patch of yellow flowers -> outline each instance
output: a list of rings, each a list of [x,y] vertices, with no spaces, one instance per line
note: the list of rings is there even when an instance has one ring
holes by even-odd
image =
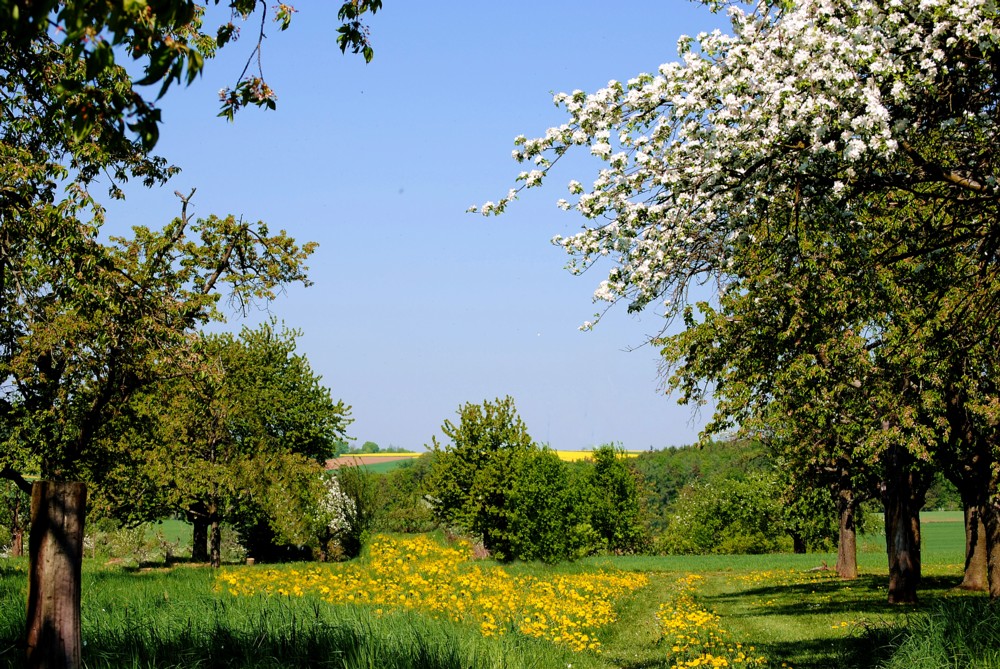
[[[721,625],[719,616],[700,607],[693,594],[704,577],[696,573],[676,579],[674,595],[659,607],[657,618],[662,636],[660,643],[669,649],[674,669],[693,667],[761,667],[767,664],[766,658],[754,655],[755,648],[732,642]]]
[[[837,576],[835,571],[827,569],[805,572],[794,569],[783,570],[778,569],[754,571],[732,577],[738,582],[748,585],[756,586],[779,587],[826,581],[836,580]]]
[[[565,645],[576,651],[601,651],[595,633],[616,620],[615,602],[648,583],[648,576],[636,573],[603,571],[583,574],[557,574],[550,577],[512,576],[500,567],[475,564],[471,546],[463,542],[448,547],[424,536],[403,539],[379,536],[373,539],[368,560],[353,563],[286,569],[234,568],[225,570],[218,576],[217,588],[234,596],[272,595],[317,597],[332,604],[359,604],[369,606],[379,615],[398,609],[476,625],[484,636],[497,636],[513,631]]]

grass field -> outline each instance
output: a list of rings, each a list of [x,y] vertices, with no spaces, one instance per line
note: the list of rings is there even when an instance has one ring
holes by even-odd
[[[892,608],[885,603],[886,560],[880,536],[864,537],[859,560],[863,576],[852,582],[840,582],[829,572],[808,570],[834,560],[834,554],[740,556],[596,557],[565,565],[516,564],[501,568],[491,562],[467,562],[445,547],[395,548],[343,565],[231,566],[220,574],[201,567],[138,569],[85,561],[83,617],[86,667],[418,667],[647,669],[683,666],[747,666],[845,669],[881,666],[901,643],[899,667],[1000,667],[1000,646],[994,636],[965,648],[948,623],[983,634],[1000,629],[996,613],[983,596],[951,590],[960,579],[964,537],[959,515],[923,514],[923,583],[920,606]],[[24,560],[0,560],[0,666],[19,666],[18,638],[23,617],[26,580]],[[640,588],[609,591],[609,609],[598,600],[582,599],[601,589],[599,574],[624,574],[625,583],[639,577]],[[590,611],[613,611],[614,622],[580,616]],[[182,539],[187,529],[180,523],[159,526]],[[949,641],[917,644],[944,634]]]

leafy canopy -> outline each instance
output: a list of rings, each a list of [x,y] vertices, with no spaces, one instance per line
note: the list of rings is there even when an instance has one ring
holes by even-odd
[[[197,3],[193,0],[131,0],[124,2],[80,0],[0,0],[0,32],[12,51],[44,47],[56,49],[82,64],[82,74],[57,80],[70,112],[78,118],[77,130],[82,136],[101,123],[112,123],[123,137],[126,129],[135,133],[148,150],[157,142],[160,113],[155,103],[176,83],[190,84],[203,70],[205,59],[240,36],[240,25],[257,12],[261,13],[257,42],[235,85],[220,92],[221,115],[232,119],[235,110],[247,105],[275,109],[275,94],[264,80],[259,58],[270,6],[262,0],[215,0]],[[342,3],[338,11],[337,44],[342,52],[360,53],[369,63],[374,54],[364,16],[382,9],[382,0],[349,0]],[[123,57],[140,65],[143,75],[130,81],[123,94],[112,99],[109,106],[100,81],[108,72],[121,71],[116,62]],[[273,20],[282,31],[290,27],[295,8],[280,2],[273,7]],[[228,9],[228,17],[215,26],[205,26],[204,21],[209,9],[220,4]],[[145,86],[159,86],[154,98],[145,93]],[[247,74],[252,63],[257,63],[257,73]]]

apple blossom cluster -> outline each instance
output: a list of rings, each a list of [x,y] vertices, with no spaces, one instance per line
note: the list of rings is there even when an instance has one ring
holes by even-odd
[[[963,90],[996,95],[992,69],[1000,42],[1000,25],[994,0],[763,0],[752,6],[715,0],[711,5],[728,10],[733,34],[717,31],[679,39],[679,60],[624,82],[614,81],[595,93],[559,93],[554,100],[570,117],[538,138],[516,137],[513,159],[534,166],[517,177],[518,186],[500,200],[469,208],[485,215],[501,214],[522,188],[542,186],[556,160],[575,147],[583,148],[604,163],[589,187],[574,179],[569,185],[570,199],[559,199],[559,208],[576,210],[587,219],[580,233],[552,240],[570,253],[569,271],[581,273],[604,257],[612,267],[594,294],[595,302],[627,301],[631,312],[659,301],[668,316],[677,312],[693,279],[731,273],[741,244],[750,243],[793,213],[798,225],[822,225],[852,218],[852,196],[902,157],[921,167],[922,178],[938,180],[950,187],[996,191],[996,175],[925,168],[939,156],[919,154],[920,139],[938,130],[959,137],[997,137],[996,98],[976,106],[940,104]],[[950,158],[962,168],[961,150]]]

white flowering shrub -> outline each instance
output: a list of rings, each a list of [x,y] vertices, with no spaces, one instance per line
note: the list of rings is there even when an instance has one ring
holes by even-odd
[[[356,505],[352,499],[346,495],[341,486],[335,472],[326,472],[323,478],[324,494],[318,506],[319,522],[332,536],[336,536],[348,529],[348,520],[356,511]]]
[[[976,238],[991,236],[997,201],[997,49],[1000,39],[996,4],[991,0],[775,0],[746,4],[720,1],[708,3],[730,15],[732,35],[715,32],[679,39],[679,60],[592,93],[559,93],[553,100],[569,114],[566,122],[535,138],[516,137],[513,159],[533,165],[516,178],[521,184],[498,201],[470,208],[486,215],[500,214],[521,189],[543,185],[559,157],[574,149],[588,152],[604,163],[588,187],[576,179],[569,182],[570,199],[559,199],[558,207],[577,210],[588,221],[578,234],[553,239],[571,255],[570,270],[580,274],[604,257],[611,268],[594,293],[595,302],[626,301],[633,311],[658,303],[668,317],[684,303],[688,287],[698,276],[739,274],[740,250],[763,235],[784,235],[794,227],[858,223],[859,197],[900,190],[930,198],[949,208],[950,221]]]
[[[319,504],[320,543],[330,549],[331,542],[335,543],[343,557],[352,558],[359,555],[375,523],[378,506],[376,498],[377,490],[373,475],[363,466],[345,465],[324,475],[325,494]]]

